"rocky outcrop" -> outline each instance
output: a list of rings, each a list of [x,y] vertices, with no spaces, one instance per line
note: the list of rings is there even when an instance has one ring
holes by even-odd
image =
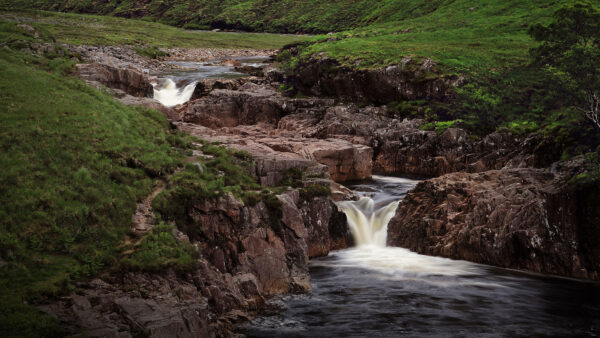
[[[600,257],[596,248],[599,243],[593,219],[597,222],[598,213],[582,205],[589,196],[581,198],[578,193],[571,190],[565,182],[568,175],[546,169],[525,168],[486,171],[481,173],[454,173],[420,183],[402,202],[390,223],[388,241],[390,245],[405,247],[422,254],[447,257],[500,266],[581,278],[599,279]]]
[[[114,67],[110,65],[99,63],[88,63],[86,64],[78,64],[76,74],[87,82],[94,82],[99,83],[107,87],[121,90],[132,96],[141,97],[152,96],[153,89],[148,76],[134,69]]]
[[[480,140],[472,140],[465,130],[457,128],[450,128],[440,134],[434,131],[420,130],[423,120],[399,120],[387,116],[387,109],[383,107],[373,107],[359,108],[353,105],[329,107],[323,111],[300,112],[287,115],[280,120],[278,125],[279,129],[295,132],[306,138],[342,139],[352,143],[365,145],[374,149],[373,172],[401,176],[434,177],[453,172],[479,172],[494,169],[532,167],[545,167],[555,161],[557,156],[541,138],[537,137],[523,140],[508,134],[493,133]]]
[[[273,195],[254,204],[245,204],[229,193],[218,198],[186,201],[187,222],[177,222],[176,238],[191,243],[198,249],[197,268],[192,272],[163,271],[159,274],[138,272],[115,273],[77,285],[77,292],[40,308],[56,317],[68,332],[79,332],[91,337],[129,337],[141,335],[152,337],[234,337],[233,326],[238,322],[249,319],[265,307],[265,297],[286,293],[306,291],[311,288],[308,266],[308,258],[327,255],[331,248],[344,248],[348,243],[349,230],[343,214],[330,200],[328,196],[301,196],[299,190],[290,188],[279,195]],[[163,187],[158,187],[150,197],[138,205],[138,212],[134,217],[134,232],[146,232],[151,223],[149,202]],[[301,182],[305,185],[330,184],[329,180],[314,181],[309,178]]]
[[[127,273],[121,276],[111,276],[77,284],[77,292],[52,304],[40,308],[56,317],[67,332],[85,333],[87,337],[132,337],[141,335],[151,337],[225,337],[232,336],[233,324],[241,320],[245,320],[265,303],[257,288],[257,283],[254,276],[249,274],[233,276],[219,272],[204,259],[200,259],[198,263],[199,267],[195,273],[185,275],[177,274],[172,271],[166,271],[161,274],[135,273]]]
[[[452,88],[460,85],[463,81],[463,77],[445,75],[436,69],[434,60],[429,59],[419,60],[404,58],[396,65],[374,70],[358,70],[340,65],[337,61],[326,58],[315,58],[299,64],[294,70],[294,75],[287,78],[287,82],[293,84],[295,88],[305,95],[324,97],[334,97],[351,101],[367,101],[379,104],[384,104],[394,101],[413,100],[422,99],[443,101],[452,99]]]
[[[208,141],[219,142],[236,149],[247,151],[257,158],[258,168],[268,168],[265,160],[279,159],[277,165],[292,161],[315,161],[326,166],[330,177],[337,182],[370,178],[372,171],[373,149],[368,146],[337,138],[310,138],[300,136],[295,132],[277,127],[282,117],[293,112],[317,112],[324,113],[328,105],[333,104],[332,100],[308,99],[287,99],[270,86],[247,82],[236,90],[214,90],[208,95],[176,109],[169,116],[183,130]],[[277,181],[264,171],[257,176],[273,181]]]

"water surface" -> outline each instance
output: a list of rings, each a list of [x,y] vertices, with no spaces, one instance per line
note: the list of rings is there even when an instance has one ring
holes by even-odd
[[[313,288],[310,293],[284,296],[270,301],[281,310],[278,314],[260,317],[242,327],[240,331],[251,337],[437,337],[441,336],[464,337],[579,337],[600,335],[600,284],[531,274],[466,262],[419,255],[405,249],[366,245],[361,247],[332,252],[328,257],[310,260],[310,271]],[[375,177],[373,182],[365,182],[351,187],[366,197],[371,197],[376,205],[384,207],[389,203],[402,198],[417,182],[411,180],[381,177]]]

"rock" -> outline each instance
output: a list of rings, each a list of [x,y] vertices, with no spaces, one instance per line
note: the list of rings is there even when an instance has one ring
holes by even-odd
[[[236,66],[234,69],[235,71],[248,74],[250,75],[259,77],[264,75],[264,69],[263,67],[245,66]]]
[[[149,77],[145,74],[141,73],[135,69],[121,68],[114,67],[106,64],[95,63],[89,64],[80,64],[76,65],[76,74],[87,82],[95,82],[103,84],[107,87],[121,90],[132,96],[141,97],[147,97],[151,95],[153,90]]]
[[[332,97],[353,101],[367,100],[379,104],[384,104],[394,101],[425,99],[430,100],[447,101],[452,99],[450,88],[460,85],[463,81],[461,77],[444,75],[436,71],[431,60],[427,59],[421,64],[414,62],[408,62],[383,69],[373,70],[357,70],[340,66],[338,62],[325,57],[308,61],[296,66],[295,75],[287,79],[304,95]]]
[[[225,66],[233,67],[237,67],[242,66],[242,63],[240,61],[233,59],[227,59],[229,60],[224,60],[220,62],[220,65]]]
[[[418,253],[466,260],[503,267],[520,269],[580,278],[598,279],[600,268],[600,252],[592,247],[600,244],[592,219],[599,219],[598,211],[592,212],[585,202],[592,195],[581,195],[570,190],[566,183],[565,175],[552,173],[547,169],[524,168],[486,171],[479,173],[453,173],[420,183],[401,203],[394,218],[390,221],[388,241],[390,245],[405,247]],[[587,241],[593,237],[592,243]]]

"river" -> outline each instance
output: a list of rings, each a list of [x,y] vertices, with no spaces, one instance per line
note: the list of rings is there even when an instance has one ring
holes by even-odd
[[[386,212],[395,212],[395,206],[389,204],[399,201],[418,182],[406,179],[376,176],[371,181],[349,186],[364,198],[354,204],[355,209],[364,211],[364,216],[357,218],[348,214],[349,222],[368,223],[375,228],[370,238],[357,247],[330,253],[327,257],[310,260],[310,272],[313,288],[309,293],[283,296],[270,300],[272,307],[278,310],[242,326],[239,331],[250,337],[426,337],[448,336],[473,337],[521,337],[544,336],[553,337],[600,336],[600,285],[595,283],[528,273],[454,260],[420,255],[401,248],[385,247],[386,224],[381,228],[378,222],[387,217]],[[353,235],[364,236],[354,228]],[[383,242],[378,234],[383,230]]]

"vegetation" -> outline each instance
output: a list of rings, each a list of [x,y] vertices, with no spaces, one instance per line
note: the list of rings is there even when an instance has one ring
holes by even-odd
[[[149,20],[156,20],[170,25],[181,26],[193,29],[220,28],[231,28],[255,31],[286,32],[291,33],[301,32],[318,33],[346,30],[375,23],[402,19],[427,14],[446,1],[416,1],[382,0],[375,2],[367,0],[348,0],[326,1],[313,0],[297,1],[289,0],[277,1],[255,0],[205,0],[201,1],[183,0],[160,1],[156,0],[87,1],[51,0],[9,0],[11,7],[26,7],[40,9],[104,14]]]
[[[174,227],[169,225],[160,224],[153,227],[150,233],[143,238],[140,243],[133,248],[135,250],[130,254],[126,255],[121,261],[122,268],[135,271],[158,272],[163,271],[168,268],[172,268],[176,271],[185,272],[193,271],[196,266],[196,260],[199,256],[197,249],[192,244],[182,244],[174,237],[173,233]]]
[[[223,33],[188,31],[154,22],[93,15],[83,15],[37,11],[14,11],[14,7],[0,4],[0,11],[4,8],[11,11],[4,12],[0,17],[6,20],[31,24],[55,37],[59,42],[75,45],[127,45],[142,46],[144,55],[147,50],[151,55],[156,53],[156,48],[165,47],[221,48],[230,49],[240,48],[261,49],[277,49],[287,44],[303,40],[303,37],[277,34]]]
[[[57,296],[72,289],[72,281],[93,276],[118,260],[120,243],[131,226],[131,216],[138,201],[150,193],[155,180],[163,178],[181,165],[189,142],[171,130],[167,121],[161,113],[152,110],[122,106],[111,97],[89,87],[79,80],[64,75],[75,63],[59,49],[41,56],[17,51],[35,43],[52,43],[52,39],[41,26],[32,31],[4,21],[0,22],[0,87],[0,146],[2,150],[0,178],[0,296],[0,326],[3,334],[10,336],[20,334],[40,336],[54,332],[53,321],[28,305],[44,298]]]
[[[578,108],[594,123],[596,127],[600,128],[600,66],[598,62],[600,58],[600,10],[594,7],[589,0],[579,0],[562,6],[554,15],[554,21],[549,26],[535,25],[529,31],[535,39],[542,42],[540,46],[532,50],[532,54],[540,65],[558,77],[564,77],[563,81],[570,84],[570,88],[581,101],[586,103],[586,109]]]

